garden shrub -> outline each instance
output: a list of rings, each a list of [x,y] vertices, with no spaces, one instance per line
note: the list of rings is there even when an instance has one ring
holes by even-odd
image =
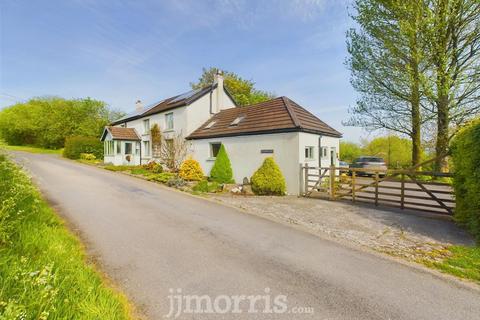
[[[93,137],[75,136],[67,137],[65,141],[65,148],[63,152],[63,156],[70,159],[79,159],[82,153],[89,153],[94,155],[98,159],[103,159],[104,150],[103,143],[97,138]]]
[[[251,178],[252,191],[258,195],[284,195],[286,191],[286,185],[284,177],[280,169],[272,157],[267,157],[262,164],[259,169],[255,172]]]
[[[192,190],[198,192],[207,192],[212,193],[217,192],[220,188],[220,187],[219,183],[215,181],[211,182],[209,182],[206,180],[201,180],[194,186],[193,186]]]
[[[176,177],[177,176],[173,173],[167,172],[162,172],[164,173],[154,174],[148,175],[147,178],[150,181],[154,181],[166,184],[168,181]]]
[[[198,161],[197,161],[193,159],[186,159],[181,165],[179,171],[179,176],[183,179],[189,181],[199,181],[203,179],[204,177],[203,171]]]
[[[467,228],[476,238],[478,243],[480,243],[480,118],[477,118],[458,132],[451,144],[451,152],[454,168],[454,180],[453,184],[455,193],[456,205],[454,219],[461,225]]]
[[[90,153],[81,153],[80,155],[80,159],[90,161],[96,160],[96,156],[94,154]]]
[[[153,173],[162,173],[163,171],[163,166],[160,164],[154,161],[152,161],[143,166],[143,168],[147,170],[152,172]]]
[[[169,187],[180,188],[186,185],[186,181],[179,177],[174,177],[170,179],[166,183]]]
[[[210,175],[211,180],[220,183],[234,183],[232,170],[230,161],[226,151],[224,145],[222,144],[216,157],[215,162],[211,170]]]

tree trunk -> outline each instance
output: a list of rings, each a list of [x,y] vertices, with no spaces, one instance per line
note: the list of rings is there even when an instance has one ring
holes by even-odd
[[[412,151],[412,167],[420,163],[422,150],[421,145],[421,123],[420,100],[420,73],[419,68],[418,37],[418,19],[422,19],[419,16],[418,7],[415,7],[415,18],[413,32],[410,32],[409,37],[409,44],[411,56],[409,66],[410,70],[411,108],[411,129]]]
[[[412,78],[411,99],[411,113],[412,115],[411,122],[412,129],[411,133],[412,145],[412,165],[414,166],[420,163],[421,159],[421,125],[420,102],[420,84],[418,67],[418,63],[416,61],[412,61],[411,65],[412,69],[412,73],[413,79]]]
[[[437,102],[437,132],[436,149],[436,153],[437,157],[442,155],[446,155],[448,151],[449,139],[449,100],[447,95],[440,95]],[[435,171],[442,172],[448,171],[448,165],[446,157],[436,158],[435,165]]]
[[[447,17],[448,0],[441,0],[438,5],[438,9],[436,25],[436,49],[435,56],[436,80],[437,94],[435,103],[437,108],[437,129],[436,150],[435,171],[444,172],[448,170],[446,158],[441,156],[447,155],[449,140],[449,115],[450,101],[449,96],[451,83],[448,72],[448,57],[449,53],[448,46],[448,41],[450,33]]]

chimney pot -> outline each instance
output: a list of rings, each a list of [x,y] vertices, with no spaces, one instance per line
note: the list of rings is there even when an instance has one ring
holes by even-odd
[[[143,109],[143,102],[142,104],[141,100],[137,100],[135,104],[135,109],[137,112],[141,112]]]
[[[216,113],[220,112],[223,106],[224,85],[224,81],[223,74],[221,70],[217,70],[217,71],[214,77],[214,83],[217,84],[216,92],[216,96],[215,113]]]

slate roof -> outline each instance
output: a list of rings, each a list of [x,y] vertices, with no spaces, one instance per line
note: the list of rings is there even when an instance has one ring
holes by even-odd
[[[200,139],[220,137],[261,134],[300,131],[341,138],[342,134],[328,125],[317,117],[298,104],[286,97],[279,97],[268,101],[248,106],[225,109],[216,114],[196,130],[189,135],[186,139]],[[237,124],[232,124],[233,121],[239,117],[243,119]]]
[[[209,93],[217,88],[217,83],[212,85],[208,86],[201,89],[196,89],[165,99],[149,105],[139,112],[137,111],[131,113],[113,122],[111,125],[115,125],[119,124],[136,119],[151,115],[162,112],[179,107],[188,105],[192,103],[206,94]],[[224,89],[225,93],[235,102],[235,101],[228,91],[229,90]]]
[[[105,138],[107,131],[112,135],[113,140],[125,140],[138,141],[142,139],[140,137],[134,128],[130,128],[118,127],[109,126],[107,127],[106,127],[102,135],[101,141],[102,139],[102,142]]]

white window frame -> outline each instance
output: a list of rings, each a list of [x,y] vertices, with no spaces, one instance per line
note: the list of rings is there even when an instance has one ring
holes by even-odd
[[[134,150],[133,143],[131,141],[127,141],[125,142],[124,143],[124,154],[127,155],[132,155],[134,154]],[[130,144],[131,147],[130,150],[132,152],[128,153],[127,153],[127,144]]]
[[[165,130],[173,130],[174,128],[174,113],[172,112],[170,112],[165,114]]]
[[[143,122],[144,134],[149,134],[150,132],[150,119],[144,119]]]
[[[305,155],[305,159],[308,160],[313,160],[315,159],[314,150],[315,152],[315,147],[313,146],[305,146],[304,151]]]
[[[144,156],[146,157],[150,157],[151,153],[150,148],[150,141],[146,140],[148,141],[143,141],[144,152]]]
[[[105,156],[113,156],[115,155],[114,142],[113,140],[105,140],[104,147],[104,152]]]
[[[141,147],[141,143],[137,141],[135,144],[135,153],[136,155],[140,155]]]
[[[321,156],[324,160],[325,158],[327,159],[329,158],[328,149],[328,147],[327,147],[323,146],[325,147],[321,147]]]

